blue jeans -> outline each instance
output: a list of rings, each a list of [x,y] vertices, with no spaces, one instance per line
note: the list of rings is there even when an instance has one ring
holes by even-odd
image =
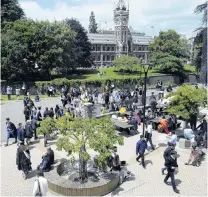
[[[9,140],[10,136],[11,137],[15,138],[15,142],[17,142],[17,139],[14,135],[12,131],[7,131],[7,136],[6,143],[8,146]]]

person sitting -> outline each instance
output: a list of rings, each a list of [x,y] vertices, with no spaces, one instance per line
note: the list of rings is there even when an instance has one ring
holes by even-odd
[[[47,150],[47,154],[49,157],[49,164],[52,165],[54,164],[54,151],[49,147]]]
[[[199,147],[197,147],[197,143],[195,141],[192,145],[191,151],[189,159],[187,163],[185,163],[185,165],[189,165],[191,162],[191,165],[195,166],[199,166],[199,159],[198,161],[199,157]]]
[[[184,138],[189,140],[193,142],[194,142],[195,136],[193,131],[188,124],[187,126],[184,130]]]
[[[44,153],[42,157],[42,162],[41,163],[37,168],[37,169],[42,171],[45,172],[49,172],[51,170],[50,157],[47,153]]]
[[[168,128],[167,120],[164,115],[163,118],[158,122],[160,123],[158,127],[158,130],[161,131],[162,130],[163,131],[164,130],[166,134],[170,134],[170,130],[169,132]]]
[[[167,88],[167,92],[172,92],[172,86],[169,84]]]

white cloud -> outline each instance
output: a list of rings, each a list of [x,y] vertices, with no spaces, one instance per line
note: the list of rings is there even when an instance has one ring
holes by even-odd
[[[133,29],[152,35],[152,31],[151,26],[155,26],[155,33],[157,34],[160,30],[175,29],[181,32],[185,32],[190,36],[195,29],[200,25],[199,21],[200,17],[195,15],[193,12],[194,8],[199,4],[204,2],[204,0],[148,0],[130,0],[130,21],[129,25],[133,27]],[[105,22],[107,22],[107,28],[113,28],[113,18],[114,0],[72,0],[79,3],[74,5],[67,4],[67,0],[59,0],[55,1],[55,6],[54,4],[51,9],[49,4],[48,8],[42,8],[37,2],[33,1],[28,1],[24,0],[19,2],[20,3],[25,12],[27,16],[33,19],[41,20],[45,20],[47,19],[51,21],[56,20],[62,20],[66,18],[77,18],[83,25],[86,29],[88,27],[90,11],[94,11],[98,25],[102,28],[105,28]]]

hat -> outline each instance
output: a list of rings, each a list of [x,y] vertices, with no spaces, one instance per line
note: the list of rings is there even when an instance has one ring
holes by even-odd
[[[10,118],[6,118],[6,120],[10,120]]]

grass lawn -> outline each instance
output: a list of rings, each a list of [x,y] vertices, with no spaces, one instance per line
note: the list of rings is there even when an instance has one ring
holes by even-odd
[[[75,79],[84,80],[95,80],[102,79],[117,78],[117,79],[125,77],[130,77],[135,78],[133,77],[138,77],[140,76],[140,73],[134,73],[130,74],[117,72],[116,73],[115,68],[98,68],[100,69],[92,70],[81,70],[75,71],[78,73],[76,74],[72,74],[71,76],[67,77],[70,80],[77,80]],[[155,73],[153,70],[149,70],[148,75],[151,76],[156,75],[160,75],[159,73]],[[99,76],[98,73],[100,71],[104,71],[105,73],[105,75]],[[143,76],[143,72],[141,75],[142,76]]]
[[[7,95],[1,95],[1,101],[14,101],[17,100],[16,95],[12,95],[11,98],[11,100],[8,100],[8,99]],[[40,95],[40,99],[45,98],[50,98],[46,95]],[[19,100],[23,100],[24,98],[24,97],[22,94],[19,98]],[[34,97],[35,96],[31,95],[31,98],[34,99]],[[58,95],[54,96],[56,97],[60,96]]]

